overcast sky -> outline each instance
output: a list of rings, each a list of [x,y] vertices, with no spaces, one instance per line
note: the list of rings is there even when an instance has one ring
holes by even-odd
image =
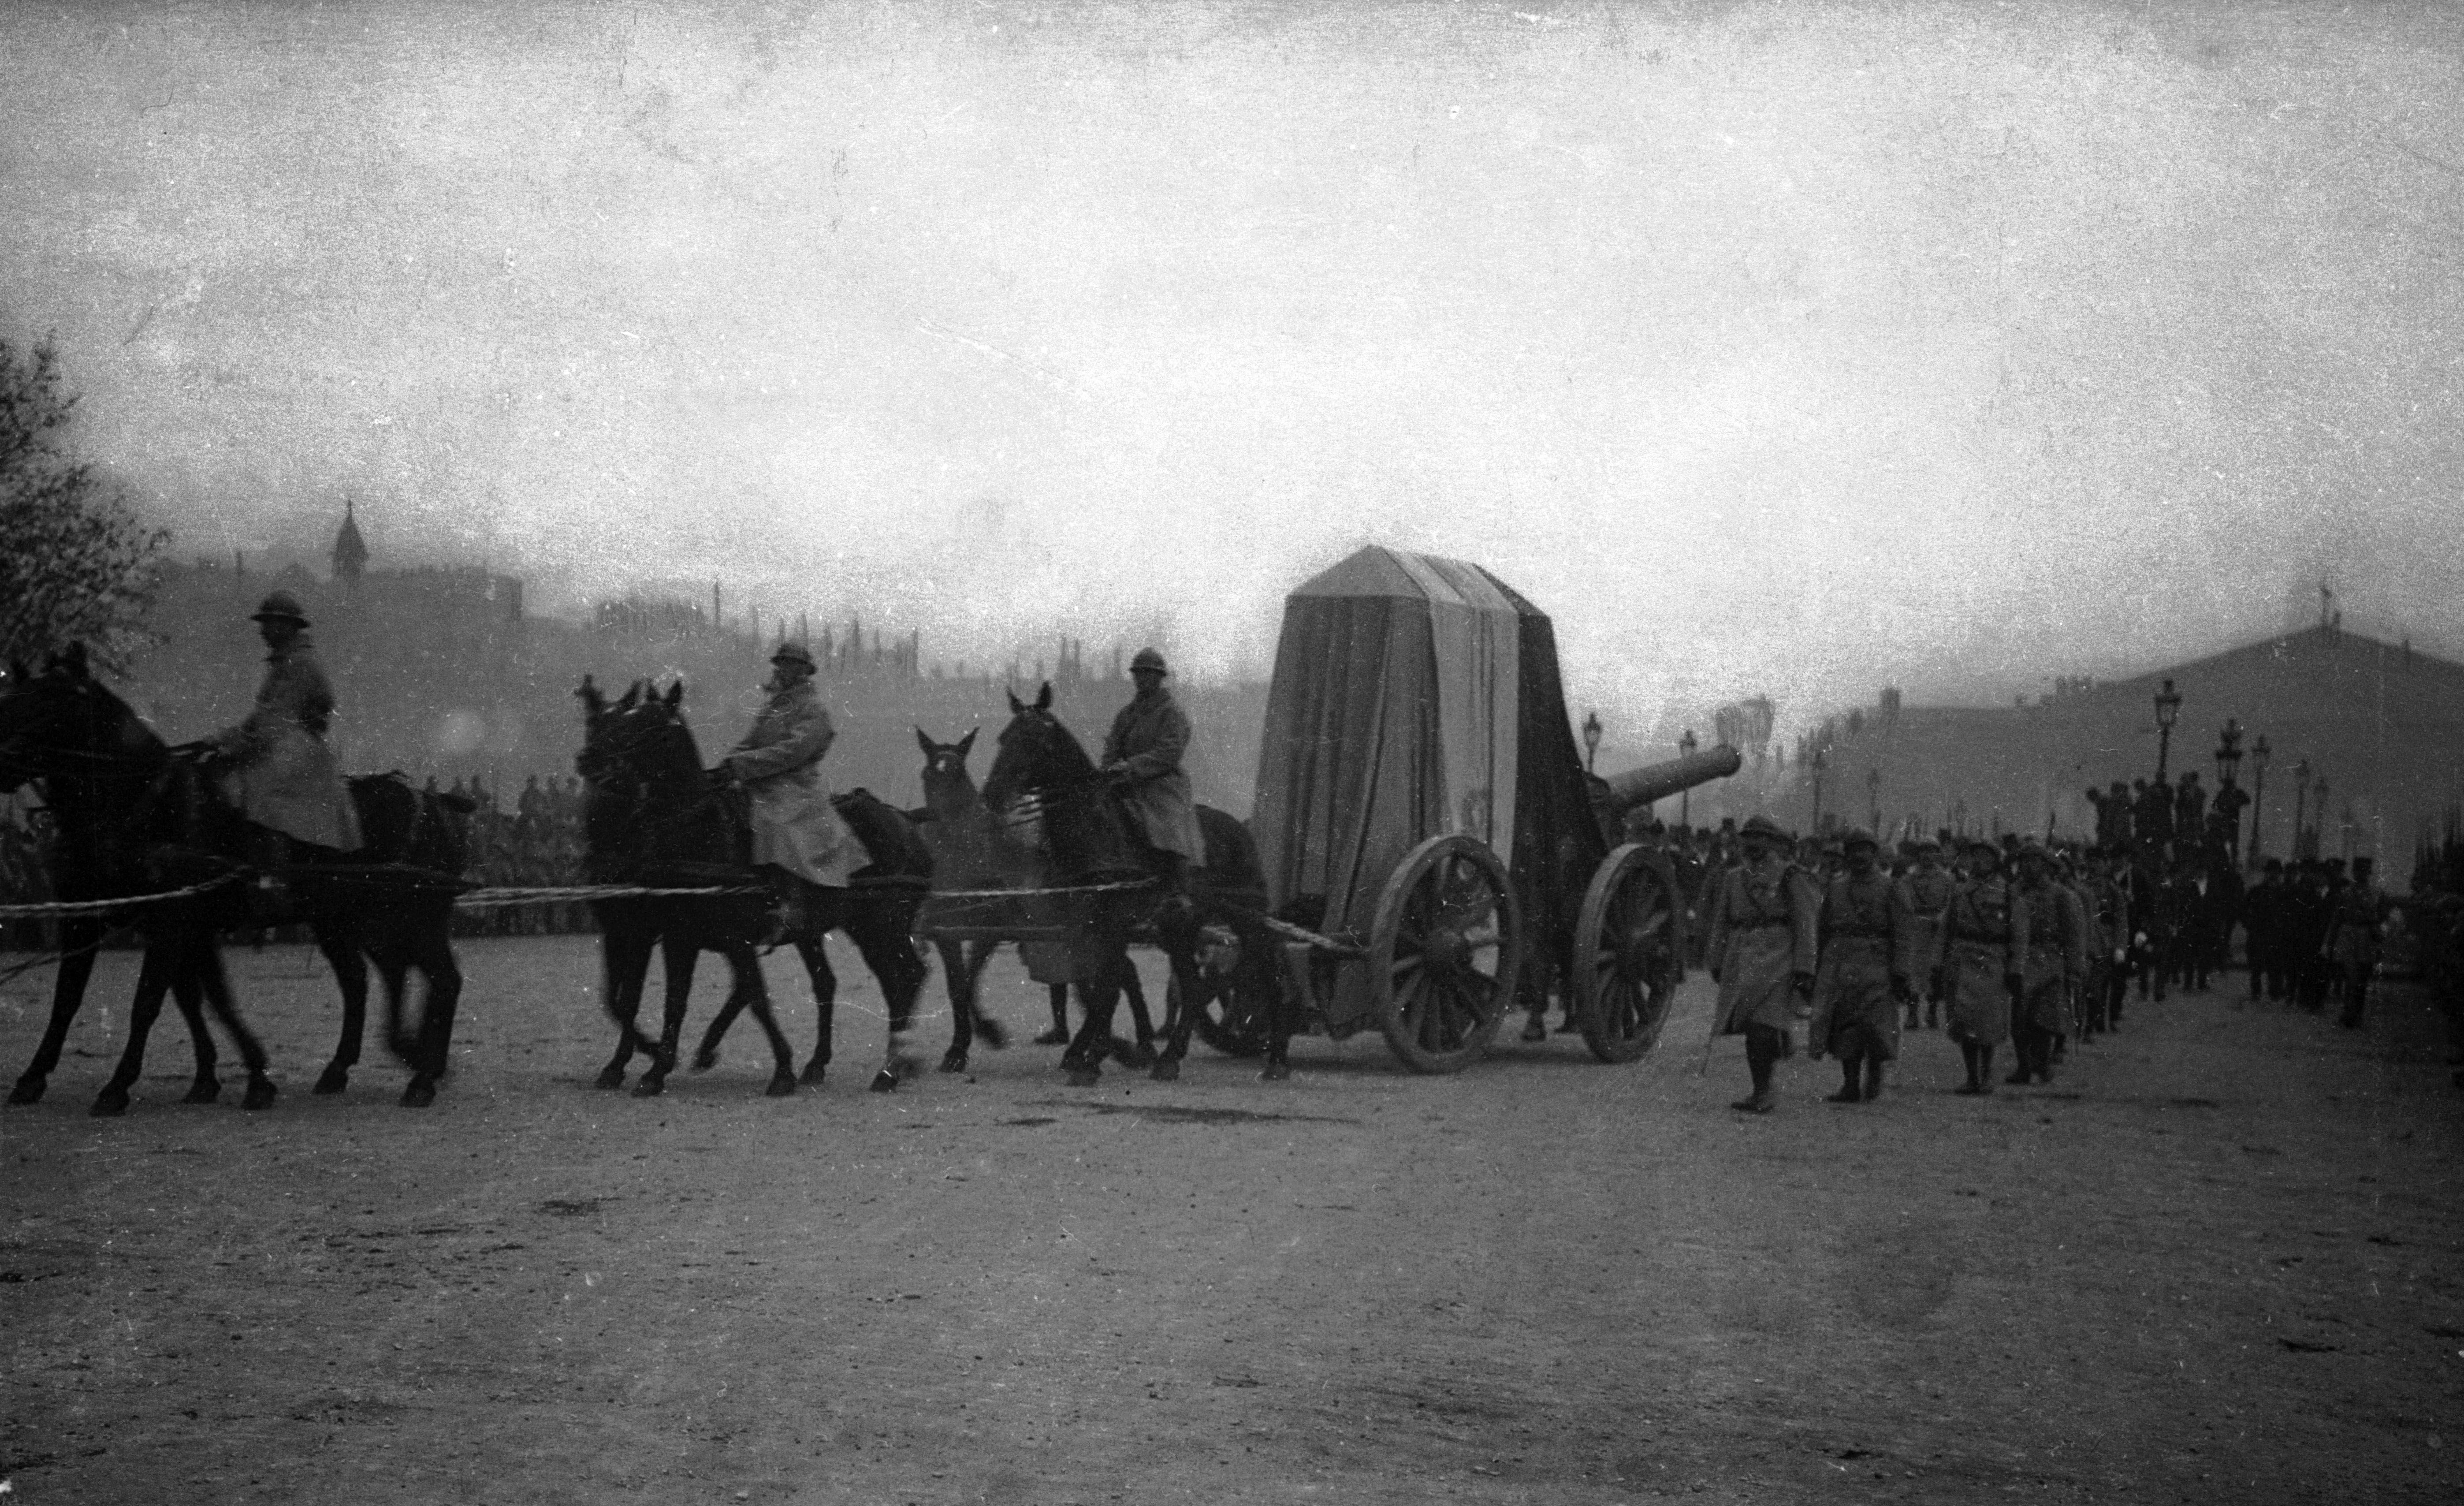
[[[95,7],[0,15],[0,325],[55,332],[84,403],[83,450],[133,481],[193,554],[324,543],[343,495],[356,498],[380,563],[482,557],[567,607],[644,582],[725,580],[732,601],[922,626],[929,654],[1005,657],[1068,627],[1096,644],[1152,638],[1197,671],[1265,670],[1286,589],[1364,541],[1484,563],[1555,615],[1573,697],[1632,725],[1764,690],[1795,712],[1903,684],[1913,700],[2005,696],[2062,673],[2127,671],[2276,628],[2332,579],[2352,621],[2464,651],[2464,24],[2452,5],[1010,5]]]

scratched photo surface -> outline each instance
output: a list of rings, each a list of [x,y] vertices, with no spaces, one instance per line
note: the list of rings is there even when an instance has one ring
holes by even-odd
[[[341,765],[471,790],[510,834],[521,789],[578,823],[576,683],[680,685],[707,762],[748,729],[778,641],[807,643],[838,728],[825,781],[922,808],[918,743],[979,737],[971,777],[1040,685],[1093,753],[1147,645],[1169,658],[1199,802],[1255,816],[1288,593],[1368,546],[1476,563],[1551,619],[1565,745],[1603,775],[1733,743],[1741,766],[1644,806],[1663,822],[2094,839],[2109,783],[2192,770],[2242,789],[2230,855],[2373,856],[2392,892],[2464,852],[2464,10],[2441,3],[1615,4],[95,4],[0,11],[0,341],[52,349],[74,415],[52,438],[165,539],[150,614],[108,661],[112,685],[166,742],[236,723],[264,671],[250,610],[276,587],[302,599],[335,685]],[[473,910],[451,1071],[433,1108],[407,1116],[381,1026],[345,1094],[310,1095],[339,1018],[332,974],[297,933],[231,950],[233,986],[273,1057],[274,1108],[182,1104],[190,1043],[166,1011],[125,1118],[85,1115],[126,1043],[139,952],[105,948],[47,1094],[0,1113],[0,1488],[31,1503],[153,1498],[849,1501],[1905,1499],[2445,1499],[2464,1491],[2464,1128],[2429,922],[2415,922],[2365,1029],[2243,998],[2244,973],[2151,1002],[2048,1091],[1961,1099],[1951,1041],[1912,1030],[1888,1099],[1843,1115],[1801,1058],[1771,1119],[1729,1115],[1742,1070],[1697,957],[1646,1060],[1601,1066],[1557,1014],[1459,1076],[1406,1072],[1377,1032],[1296,1039],[1288,1082],[1201,1046],[1174,1085],[1113,1065],[1092,1091],[1055,1073],[1044,984],[1002,952],[983,986],[1011,1049],[869,1096],[891,1006],[857,950],[836,938],[839,1063],[775,1104],[754,1025],[653,1102],[593,1088],[612,1041],[598,948],[571,900],[550,920]],[[52,1011],[59,931],[0,917],[0,1065],[34,1058]],[[475,848],[474,884],[577,883],[580,827],[562,849]],[[823,1031],[786,950],[767,985],[801,1064]],[[937,956],[916,1032],[939,1051],[952,1021]],[[715,956],[689,991],[697,1032],[730,986]],[[48,894],[11,849],[0,904]],[[1159,1017],[1169,968],[1132,954]]]

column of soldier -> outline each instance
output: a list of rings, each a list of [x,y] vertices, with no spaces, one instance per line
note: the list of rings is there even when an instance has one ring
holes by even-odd
[[[1871,832],[1796,840],[1765,816],[1702,832],[1638,820],[1627,834],[1669,853],[1698,947],[1690,962],[1707,967],[1719,989],[1712,1036],[1744,1035],[1751,1090],[1732,1107],[1755,1115],[1773,1111],[1775,1066],[1798,1051],[1837,1060],[1842,1081],[1829,1101],[1851,1104],[1878,1100],[1903,1030],[1947,1029],[1965,1060],[1964,1096],[2051,1081],[2072,1048],[2119,1028],[2134,980],[2141,1000],[2164,1001],[2172,986],[2202,992],[2226,968],[2234,926],[2248,930],[2252,997],[2292,998],[2315,1012],[2338,999],[2344,1026],[2359,1027],[2389,910],[2366,860],[2265,864],[2265,878],[2245,893],[2225,841],[2145,840],[2107,823],[2094,845],[2047,844],[2013,835],[1901,842],[1893,864]],[[2010,1047],[2009,1074],[1997,1077],[1996,1055]]]
[[[579,780],[569,776],[542,781],[534,774],[519,792],[510,813],[499,808],[499,797],[476,778],[454,781],[449,791],[476,805],[465,826],[470,856],[467,877],[486,887],[557,887],[583,883],[583,795]],[[567,934],[592,929],[586,903],[577,901],[552,904],[519,904],[456,914],[454,934],[468,936]],[[430,792],[442,792],[432,777],[426,786]]]

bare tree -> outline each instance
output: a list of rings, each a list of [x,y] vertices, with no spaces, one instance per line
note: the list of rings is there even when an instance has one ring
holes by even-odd
[[[61,443],[77,399],[61,391],[55,348],[48,338],[24,347],[0,337],[0,663],[30,660],[77,639],[85,641],[100,662],[118,670],[145,640],[141,623],[154,581],[153,565],[169,534],[143,525],[121,489],[71,455]]]

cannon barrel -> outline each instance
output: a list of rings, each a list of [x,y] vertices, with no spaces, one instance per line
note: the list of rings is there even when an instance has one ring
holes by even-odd
[[[1620,816],[1628,810],[1735,773],[1743,764],[1740,753],[1734,747],[1722,746],[1628,771],[1604,780],[1610,815]]]

